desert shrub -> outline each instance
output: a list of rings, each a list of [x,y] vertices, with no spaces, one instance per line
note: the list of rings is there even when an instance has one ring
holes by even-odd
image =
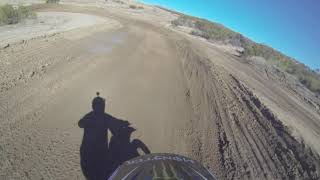
[[[144,7],[142,6],[130,5],[129,8],[134,9],[144,9]]]
[[[14,9],[12,5],[5,5],[0,7],[0,20],[1,24],[13,24],[18,23],[19,18],[18,16],[18,12]]]
[[[163,10],[176,15],[182,15],[182,13],[169,9],[165,8],[161,6],[155,5],[155,7],[156,7]]]
[[[137,9],[137,6],[135,5],[129,5],[129,8],[133,9]]]
[[[36,18],[36,15],[32,10],[30,6],[19,6],[17,10],[18,11],[18,15],[20,20],[28,18]]]
[[[113,0],[113,2],[120,4],[124,4],[124,2],[120,0]],[[107,1],[108,0],[106,0],[106,1]]]
[[[188,16],[184,15],[179,16],[177,19],[176,19],[171,22],[172,25],[177,26],[181,26],[194,27],[194,23],[195,23],[193,19]]]
[[[59,0],[46,0],[46,3],[59,3],[61,1]]]
[[[11,5],[2,5],[4,6],[0,6],[0,24],[15,24],[27,18],[35,18],[36,16],[36,15],[32,10],[30,7],[24,6],[20,6],[16,8],[15,8]]]
[[[172,21],[171,24],[174,26],[185,26],[193,28],[194,28],[199,31],[197,31],[192,34],[197,35],[209,40],[218,40],[223,41],[229,39],[234,39],[234,37],[238,36],[238,34],[230,30],[219,24],[211,22],[207,20],[193,17],[185,15],[181,15],[178,19]]]
[[[172,21],[171,20],[171,24],[174,26],[179,26],[179,23],[177,19]]]

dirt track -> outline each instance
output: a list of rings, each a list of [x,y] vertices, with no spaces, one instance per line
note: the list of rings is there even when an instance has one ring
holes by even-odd
[[[291,136],[289,132],[267,107],[236,77],[220,66],[207,59],[203,52],[181,36],[169,31],[141,21],[128,19],[116,14],[111,14],[101,9],[73,8],[60,6],[48,8],[40,7],[41,11],[71,11],[110,17],[120,22],[124,27],[92,33],[81,38],[70,39],[72,32],[66,35],[61,34],[43,39],[35,39],[25,44],[18,44],[0,51],[0,57],[11,60],[7,67],[17,71],[24,68],[33,70],[20,78],[14,79],[1,85],[0,104],[0,179],[82,179],[79,152],[83,131],[77,126],[78,120],[91,110],[91,101],[97,91],[107,100],[106,111],[115,117],[129,121],[137,130],[133,136],[144,142],[152,152],[166,152],[183,154],[195,158],[211,169],[221,179],[289,179],[294,178],[317,179],[319,171],[319,159]],[[214,58],[224,57],[223,53],[213,49],[218,55]]]

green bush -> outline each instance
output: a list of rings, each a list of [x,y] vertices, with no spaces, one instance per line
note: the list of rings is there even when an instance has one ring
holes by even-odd
[[[56,4],[60,2],[60,0],[46,0],[46,3],[56,3]]]
[[[0,24],[15,24],[27,18],[35,18],[36,16],[37,15],[33,12],[32,11],[30,7],[24,6],[20,6],[17,8],[15,8],[11,5],[2,5],[4,6],[0,6]]]
[[[163,10],[176,15],[182,15],[182,13],[169,9],[165,8],[161,6],[155,5],[155,7],[156,7]]]

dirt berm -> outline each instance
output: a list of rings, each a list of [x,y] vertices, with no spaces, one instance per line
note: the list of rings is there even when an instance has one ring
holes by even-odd
[[[186,130],[190,144],[189,153],[194,157],[218,172],[218,177],[225,179],[319,179],[319,161],[318,156],[313,154],[311,150],[298,142],[291,136],[288,130],[267,107],[265,107],[255,95],[242,83],[235,77],[226,71],[221,67],[216,66],[208,59],[204,57],[187,41],[178,42],[179,51],[183,57],[183,68],[189,89],[186,94],[192,107],[193,115]]]

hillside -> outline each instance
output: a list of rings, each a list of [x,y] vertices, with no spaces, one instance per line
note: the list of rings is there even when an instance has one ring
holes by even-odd
[[[229,29],[220,24],[215,23],[207,20],[194,17],[186,15],[180,14],[179,18],[171,22],[173,26],[184,26],[189,27],[195,29],[189,33],[196,36],[202,37],[210,41],[221,42],[225,44],[229,44],[233,46],[243,48],[241,52],[243,58],[255,56],[263,57],[268,63],[274,65],[278,68],[296,77],[299,81],[301,83],[311,91],[319,95],[320,93],[320,75],[316,71],[312,70],[308,67],[294,59],[285,55],[278,51],[266,45],[262,44],[256,43],[240,34]]]

